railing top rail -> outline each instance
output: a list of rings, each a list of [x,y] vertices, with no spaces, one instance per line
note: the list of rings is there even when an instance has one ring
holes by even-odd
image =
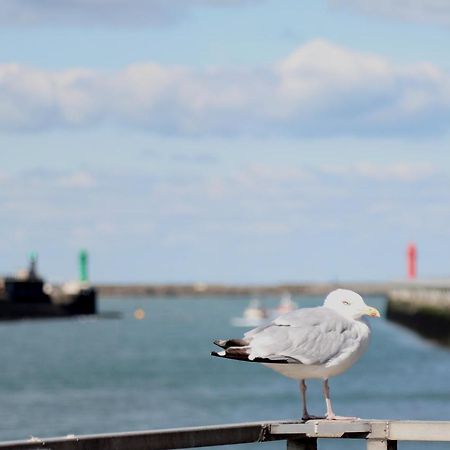
[[[316,421],[300,422],[286,422],[274,423],[270,425],[270,432],[271,436],[278,435],[282,435],[286,437],[291,437],[340,438],[346,438],[363,437],[369,439],[391,440],[404,441],[446,441],[450,442],[450,421],[374,420],[339,421],[317,420]]]
[[[268,440],[263,437],[271,425],[279,422],[257,422],[181,428],[163,429],[129,432],[88,435],[69,435],[61,437],[47,438],[40,438],[34,437],[28,440],[4,442],[0,442],[0,450],[18,450],[41,449],[64,450],[148,450],[159,450],[181,448],[203,447],[221,445],[257,442]],[[281,436],[275,439],[285,439]]]
[[[325,420],[311,420],[306,422],[296,421],[274,421],[243,423],[211,426],[154,430],[119,433],[57,437],[47,439],[33,438],[21,441],[0,442],[0,450],[34,450],[41,449],[64,450],[163,450],[181,448],[203,447],[291,439],[326,438],[360,438],[372,440],[394,441],[398,440],[413,441],[450,441],[450,421],[411,421],[377,420],[331,421]]]

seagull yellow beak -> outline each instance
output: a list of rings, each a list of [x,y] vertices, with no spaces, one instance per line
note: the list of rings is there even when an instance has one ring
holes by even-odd
[[[380,315],[379,311],[375,308],[369,306],[365,311],[365,314],[371,317],[375,317],[379,318],[380,316]]]

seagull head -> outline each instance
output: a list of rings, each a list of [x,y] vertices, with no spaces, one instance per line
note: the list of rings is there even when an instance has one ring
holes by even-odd
[[[380,317],[380,313],[377,309],[367,305],[361,296],[354,291],[343,289],[337,289],[328,294],[325,300],[324,305],[325,307],[330,308],[348,318],[356,320],[360,319],[364,316],[367,315],[371,317]]]

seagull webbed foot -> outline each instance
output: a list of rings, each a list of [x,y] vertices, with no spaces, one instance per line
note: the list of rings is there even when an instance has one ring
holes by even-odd
[[[357,417],[347,416],[340,416],[334,414],[334,413],[332,414],[327,414],[325,418],[328,420],[361,420]]]
[[[325,419],[325,416],[318,416],[307,414],[302,416],[302,421],[315,420]]]

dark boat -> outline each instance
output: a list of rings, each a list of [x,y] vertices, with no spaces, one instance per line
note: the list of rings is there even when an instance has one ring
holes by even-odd
[[[0,281],[0,320],[8,320],[30,318],[40,318],[63,317],[79,315],[90,315],[96,313],[96,291],[87,280],[87,252],[80,252],[80,281],[66,283],[60,286],[53,286],[37,275],[37,259],[35,255],[31,256],[28,270],[22,270],[15,276],[6,277]]]

